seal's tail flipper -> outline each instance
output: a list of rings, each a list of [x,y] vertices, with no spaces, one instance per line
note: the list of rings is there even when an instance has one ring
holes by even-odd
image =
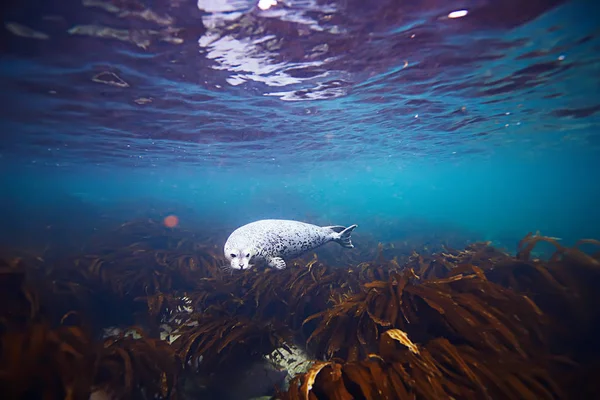
[[[355,248],[351,241],[351,233],[358,225],[355,224],[348,227],[338,226],[332,226],[324,227],[335,231],[333,240],[337,242],[342,246],[346,248]]]

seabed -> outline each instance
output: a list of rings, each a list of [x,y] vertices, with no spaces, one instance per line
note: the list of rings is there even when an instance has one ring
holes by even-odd
[[[333,256],[310,254],[289,262],[287,270],[257,269],[233,272],[223,268],[222,238],[199,237],[188,230],[164,228],[160,220],[134,220],[100,236],[84,250],[70,254],[34,254],[5,250],[0,258],[0,390],[3,399],[247,399],[251,398],[298,399],[600,399],[600,340],[600,241],[586,239],[569,248],[552,238],[530,234],[522,239],[514,256],[482,242],[455,249],[445,246],[435,251],[415,249],[416,244],[371,244],[356,251],[339,251]],[[551,243],[556,251],[542,260],[531,253],[539,242]]]

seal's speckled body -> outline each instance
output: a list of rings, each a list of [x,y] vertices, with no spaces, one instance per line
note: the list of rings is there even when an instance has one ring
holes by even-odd
[[[351,241],[351,233],[358,225],[352,225],[348,227],[340,226],[328,226],[322,227],[298,221],[288,220],[267,219],[253,222],[238,228],[231,233],[224,247],[224,253],[230,264],[232,269],[245,269],[251,267],[250,261],[265,261],[270,267],[281,269],[287,267],[284,258],[293,258],[331,241],[335,241],[347,248],[353,248]]]

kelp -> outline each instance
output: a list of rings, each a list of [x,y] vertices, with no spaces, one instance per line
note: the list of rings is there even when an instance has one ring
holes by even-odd
[[[293,378],[288,392],[278,394],[282,400],[293,399],[354,399],[358,398],[373,399],[434,399],[449,398],[482,399],[509,398],[554,399],[563,395],[558,386],[554,384],[546,370],[537,366],[526,359],[506,357],[501,360],[482,361],[478,352],[470,346],[455,346],[444,338],[437,338],[422,346],[414,344],[403,331],[392,329],[387,331],[381,336],[379,354],[369,354],[364,360],[340,363],[335,361],[316,362],[307,373]],[[404,348],[399,350],[395,342],[400,342]]]
[[[363,285],[363,291],[310,318],[322,320],[310,339],[318,341],[317,357],[328,361],[317,361],[310,371],[293,379],[288,392],[279,394],[282,399],[359,398],[528,398],[535,399],[572,398],[573,393],[585,393],[586,398],[597,397],[599,387],[589,382],[595,367],[593,361],[583,368],[575,360],[578,346],[563,340],[561,346],[549,345],[546,339],[556,333],[548,324],[549,319],[559,319],[564,325],[564,310],[596,320],[599,314],[591,305],[598,295],[588,293],[584,301],[577,289],[587,286],[592,293],[599,277],[595,267],[599,254],[587,255],[576,247],[583,243],[598,245],[598,240],[583,240],[570,249],[559,245],[556,239],[529,235],[521,242],[517,258],[494,251],[486,244],[475,245],[460,252],[454,251],[429,257],[414,254],[403,273],[394,275],[387,281],[374,281]],[[530,260],[529,255],[535,244],[541,240],[555,244],[557,251],[548,261]],[[568,302],[566,308],[554,309],[543,302],[539,307],[533,299],[544,299],[533,288],[546,290],[556,298],[581,300],[577,302]],[[597,338],[591,338],[594,327],[575,325],[576,330],[565,328],[567,338],[581,337],[580,332],[586,332],[588,344],[597,343]],[[397,350],[389,341],[399,341],[409,349]],[[570,356],[552,354],[548,349],[560,350]],[[423,344],[418,346],[408,338],[418,338]],[[336,350],[354,348],[341,356]],[[366,341],[362,332],[369,332],[372,336]],[[374,344],[378,338],[380,342],[378,354]],[[588,378],[582,386],[581,373]],[[523,286],[524,273],[529,273]]]
[[[4,393],[3,398],[12,399],[42,396],[57,399],[62,398],[85,399],[89,397],[93,384],[93,375],[95,360],[95,353],[89,349],[90,342],[88,336],[79,327],[60,327],[53,329],[42,323],[32,323],[25,328],[17,330],[8,328],[2,334],[0,341],[0,392]]]
[[[407,242],[379,244],[367,239],[353,252],[332,247],[289,261],[286,270],[256,269],[228,271],[220,249],[227,233],[215,231],[199,236],[182,228],[167,228],[158,220],[135,220],[93,240],[78,254],[46,254],[0,259],[0,299],[6,307],[0,312],[0,388],[14,398],[43,394],[50,398],[87,398],[94,390],[118,398],[171,398],[187,396],[190,383],[210,387],[224,382],[231,371],[247,368],[274,350],[292,345],[303,348],[314,361],[312,369],[291,379],[289,389],[278,393],[280,399],[429,398],[564,398],[577,393],[592,398],[599,386],[581,380],[581,376],[593,376],[594,361],[589,350],[598,347],[597,308],[600,252],[588,254],[580,249],[600,244],[590,238],[568,248],[555,239],[528,234],[519,245],[516,258],[486,242],[470,244],[463,249]],[[535,245],[543,241],[553,243],[557,251],[546,260],[531,257]],[[32,363],[39,357],[54,360],[48,364]],[[122,333],[106,337],[106,331],[115,328]],[[425,245],[437,249],[435,253],[422,249]]]
[[[2,333],[0,352],[0,392],[4,393],[3,398],[9,399],[42,397],[53,398],[88,399],[92,392],[102,390],[119,398],[143,399],[146,393],[159,398],[168,398],[172,393],[177,374],[178,363],[176,363],[172,349],[164,341],[149,339],[111,338],[105,342],[104,346],[94,341],[84,329],[76,326],[62,326],[54,328],[42,323],[33,323],[23,330],[9,330]]]
[[[167,342],[157,339],[147,337],[145,332],[140,327],[132,327],[116,337],[110,337],[104,340],[102,349],[98,354],[98,362],[95,373],[94,386],[117,398],[133,398],[152,395],[153,397],[163,399],[175,397],[177,379],[181,366],[180,362],[175,351]]]
[[[374,281],[363,284],[364,290],[305,320],[322,319],[308,341],[318,341],[317,355],[329,357],[340,356],[354,361],[360,356],[364,356],[373,350],[373,346],[381,332],[389,328],[397,328],[417,335],[425,341],[433,336],[446,337],[460,343],[467,343],[479,349],[497,352],[511,351],[523,356],[533,348],[534,343],[539,346],[543,341],[542,333],[538,326],[542,323],[542,313],[528,297],[516,294],[487,280],[482,270],[474,266],[457,267],[447,278],[423,280],[409,268],[400,273],[392,273],[388,281]]]
[[[600,241],[592,239],[584,239],[580,240],[571,247],[562,246],[556,238],[542,236],[538,234],[534,235],[530,233],[519,242],[519,249],[516,258],[526,260],[530,258],[530,254],[534,247],[540,242],[546,242],[551,244],[557,249],[548,261],[567,260],[577,263],[580,266],[595,270],[600,269],[600,251],[591,256],[578,249],[583,244],[590,244],[600,246]]]
[[[166,342],[146,337],[142,330],[134,327],[127,330],[137,332],[140,337],[136,339],[122,336],[108,339],[103,343],[96,340],[90,330],[79,325],[76,311],[65,314],[56,325],[43,312],[45,308],[39,305],[40,295],[28,281],[20,263],[4,263],[0,270],[1,275],[0,288],[4,301],[12,299],[11,308],[3,307],[0,322],[0,390],[8,399],[41,397],[48,398],[88,399],[92,392],[101,389],[122,398],[144,398],[145,394],[162,398],[169,398],[174,388],[178,367],[173,349]]]
[[[276,320],[264,321],[255,321],[243,316],[218,317],[208,314],[199,317],[192,326],[185,325],[173,333],[177,338],[173,341],[173,346],[184,361],[189,365],[196,366],[200,369],[210,369],[220,368],[223,364],[234,363],[240,359],[257,359],[277,348],[282,346],[291,336],[286,327]]]

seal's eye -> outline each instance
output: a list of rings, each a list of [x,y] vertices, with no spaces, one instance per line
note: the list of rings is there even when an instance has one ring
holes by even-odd
[[[246,256],[246,257],[250,257],[250,253],[249,252]]]
[[[237,257],[236,256],[236,254],[233,254],[233,253],[229,255],[233,258]]]

